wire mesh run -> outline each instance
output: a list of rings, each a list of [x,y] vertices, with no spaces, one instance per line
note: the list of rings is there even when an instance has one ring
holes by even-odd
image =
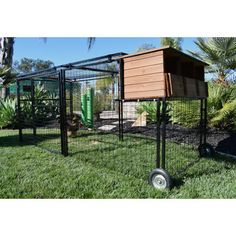
[[[18,81],[18,111],[20,139],[25,142],[31,142],[50,151],[59,152],[66,156],[68,154],[78,157],[82,161],[96,167],[103,168],[146,180],[151,170],[157,167],[165,169],[173,176],[177,178],[183,178],[187,168],[191,168],[199,159],[198,146],[206,141],[202,131],[206,128],[203,117],[204,111],[204,100],[182,99],[170,99],[162,98],[154,100],[138,101],[127,101],[121,100],[121,85],[119,60],[109,56],[96,59],[63,65],[59,69],[22,77]]]
[[[20,133],[20,137],[21,141],[34,144],[40,147],[42,147],[51,151],[60,152],[60,116],[58,75],[56,72],[55,74],[45,77],[28,78],[23,80],[18,81],[18,114]]]

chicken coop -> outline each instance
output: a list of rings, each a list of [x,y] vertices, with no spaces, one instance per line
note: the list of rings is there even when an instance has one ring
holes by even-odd
[[[204,68],[207,64],[199,60],[170,47],[165,47],[134,54],[117,53],[58,66],[47,70],[21,75],[17,77],[17,90],[19,139],[24,144],[31,143],[47,150],[67,156],[76,156],[81,161],[105,168],[118,171],[128,176],[147,179],[152,186],[159,189],[166,189],[170,188],[184,177],[186,168],[193,165],[200,157],[213,155],[214,150],[207,142],[207,101],[208,91],[207,84],[204,80]]]

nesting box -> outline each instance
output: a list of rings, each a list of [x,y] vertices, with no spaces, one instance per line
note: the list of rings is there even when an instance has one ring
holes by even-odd
[[[204,80],[204,68],[207,64],[182,52],[170,47],[165,47],[157,49],[151,50],[139,53],[131,54],[121,57],[121,98],[125,100],[144,99],[151,99],[167,97],[178,97],[201,98],[207,97],[207,84]]]

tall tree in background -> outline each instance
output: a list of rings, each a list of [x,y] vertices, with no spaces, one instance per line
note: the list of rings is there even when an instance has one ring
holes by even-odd
[[[28,58],[22,58],[19,63],[17,60],[14,64],[14,68],[17,72],[22,73],[34,72],[46,69],[52,68],[54,65],[54,63],[52,61],[48,60],[34,59]]]
[[[10,68],[11,70],[12,66],[13,57],[14,47],[14,39],[16,38],[10,37],[1,37],[0,40],[0,66],[2,67],[6,67],[6,70],[9,72],[0,78],[2,79],[4,84],[7,85],[8,82],[9,84],[14,77],[12,73],[7,69]],[[88,49],[92,49],[91,48],[95,42],[95,37],[89,37],[88,40]],[[2,90],[2,97],[5,98],[6,98],[8,89],[7,88],[5,85]],[[42,38],[44,42],[46,42],[46,38]],[[7,80],[7,84],[6,82]]]
[[[156,48],[155,47],[153,44],[145,43],[141,45],[137,50],[137,52],[143,52],[149,50]]]
[[[2,68],[2,73],[4,73],[5,74],[2,74],[3,83],[7,81],[9,81],[10,82],[13,77],[11,74],[12,63],[13,59],[14,43],[14,38],[10,37],[1,37],[0,40],[0,64],[3,69]],[[6,97],[8,93],[8,89],[5,85],[2,89],[2,95],[1,93],[2,98],[6,98]],[[5,73],[4,72],[5,70]]]
[[[161,39],[161,46],[170,46],[178,50],[181,50],[182,52],[182,46],[181,46],[183,39],[180,37],[164,37],[162,38]]]
[[[216,37],[214,38],[210,38],[206,39],[202,38],[198,38],[195,42],[199,49],[199,52],[195,52],[189,51],[192,55],[206,62],[210,65],[208,68],[208,72],[211,73],[215,74],[216,79],[216,83],[217,82],[224,84],[228,84],[228,78],[233,74],[235,74],[236,70],[236,38],[230,37],[225,38],[223,37]]]

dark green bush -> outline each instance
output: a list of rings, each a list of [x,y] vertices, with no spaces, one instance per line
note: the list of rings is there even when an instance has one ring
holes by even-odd
[[[147,120],[150,122],[155,122],[156,120],[156,102],[142,102],[138,104],[137,109],[138,114],[142,114],[143,112],[147,112],[148,116],[147,115]]]
[[[15,128],[17,124],[16,100],[17,99],[10,99],[8,98],[4,100],[2,98],[0,101],[0,128],[8,127]]]
[[[227,86],[219,84],[213,82],[209,82],[208,112],[208,122],[210,127],[215,127],[221,129],[225,129],[236,130],[236,85],[231,85]],[[179,101],[172,101],[167,103],[167,111],[169,116],[169,120],[173,123],[185,126],[186,127],[197,127],[199,124],[200,104],[199,100],[194,101],[184,100]],[[140,103],[137,109],[138,113],[140,114],[145,111],[148,113],[148,121],[152,122],[156,121],[156,102],[143,102],[145,103]]]
[[[208,109],[209,125],[213,127],[215,127],[223,129],[231,129],[235,130],[236,128],[236,86],[234,85],[226,86],[215,83],[209,83],[209,88]]]
[[[45,121],[55,119],[56,117],[59,113],[59,105],[57,101],[47,100],[53,98],[51,97],[56,98],[56,95],[49,92],[50,91],[45,90],[43,85],[39,84],[35,87],[35,99],[37,103],[37,105],[35,109],[35,117],[36,121],[44,120]],[[10,127],[14,129],[17,125],[17,104],[16,99],[12,98],[8,98],[4,100],[0,100],[0,128]],[[31,102],[29,101],[22,101],[21,111],[22,123],[26,123],[33,119],[32,118],[32,111]],[[31,100],[31,93],[27,94],[20,99],[24,100]]]
[[[170,120],[172,123],[181,125],[185,127],[192,128],[196,127],[199,125],[200,113],[200,101],[198,100],[186,100],[188,99],[184,100],[178,101],[173,101],[169,103],[169,108],[170,106],[169,112]]]

